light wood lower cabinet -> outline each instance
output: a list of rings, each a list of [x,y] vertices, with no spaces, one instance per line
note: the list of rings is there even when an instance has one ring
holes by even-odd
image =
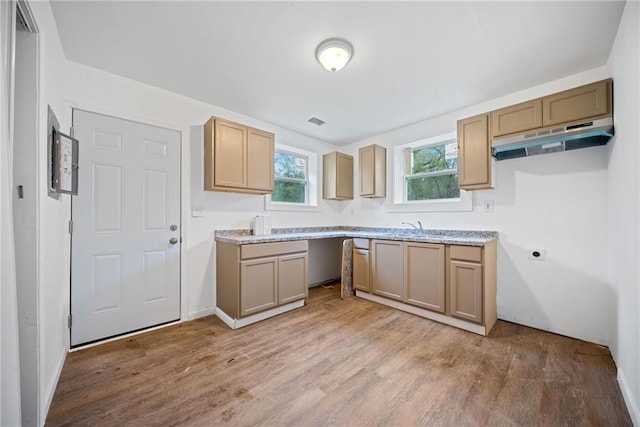
[[[354,248],[353,251],[352,263],[353,283],[353,288],[361,291],[370,292],[370,252],[368,249]]]
[[[297,241],[242,245],[237,245],[220,242],[216,244],[216,285],[217,307],[232,319],[237,319],[303,299],[308,295],[308,241]]]
[[[477,263],[472,263],[463,261],[451,260],[450,265],[450,269],[451,311],[451,315],[463,319],[476,322],[481,323],[483,318],[482,305],[483,296],[482,269],[482,265]]]
[[[437,244],[406,242],[404,246],[404,302],[441,313],[445,313],[445,245]]]
[[[448,324],[487,336],[497,319],[496,293],[497,245],[496,240],[485,243],[484,247],[380,240],[372,240],[370,252],[370,292],[363,286],[357,285],[366,275],[362,249],[354,246],[353,270],[354,284],[358,296],[424,317]]]
[[[284,304],[304,298],[308,295],[307,276],[308,256],[305,252],[290,255],[286,255],[278,257],[278,304]]]
[[[372,240],[371,257],[371,287],[372,293],[389,298],[397,300],[403,300],[403,289],[404,285],[403,280],[404,275],[403,270],[403,242],[399,241],[379,240]]]
[[[240,316],[245,316],[274,307],[278,305],[278,257],[268,257],[245,261],[240,262]]]

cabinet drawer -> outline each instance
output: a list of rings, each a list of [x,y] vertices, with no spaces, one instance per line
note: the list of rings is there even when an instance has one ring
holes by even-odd
[[[482,262],[482,247],[469,246],[453,245],[450,248],[450,258],[453,259],[464,260],[478,262]]]
[[[358,238],[354,238],[353,240],[353,244],[355,248],[365,249],[369,249],[370,240],[368,239]]]
[[[283,254],[299,252],[306,252],[308,249],[308,240],[301,240],[299,241],[294,241],[280,242],[256,244],[244,245],[241,246],[241,259],[245,259],[278,255]]]

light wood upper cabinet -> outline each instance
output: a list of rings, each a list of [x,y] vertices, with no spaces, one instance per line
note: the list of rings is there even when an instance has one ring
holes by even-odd
[[[343,153],[337,152],[326,153],[323,157],[323,198],[331,200],[344,200],[353,199],[353,157]]]
[[[212,117],[204,126],[204,162],[205,176],[204,189],[208,191],[221,191],[260,194],[265,194],[273,192],[274,186],[274,134],[218,118]]]
[[[531,101],[526,102],[493,111],[490,114],[492,136],[494,137],[521,132],[542,127],[542,99],[536,99]]]
[[[386,197],[386,148],[374,144],[370,146],[359,148],[359,166],[360,188],[360,196],[370,198],[381,198]]]
[[[404,242],[404,302],[441,313],[445,313],[445,245],[439,244]]]
[[[612,110],[612,80],[608,79],[561,92],[548,96],[542,98],[543,120],[542,126],[552,126],[558,124],[568,123],[585,119],[596,118],[611,114]]]
[[[247,155],[247,186],[251,189],[262,190],[270,194],[274,189],[274,135],[270,133],[256,129],[248,128]],[[264,160],[269,158],[269,162]]]
[[[403,271],[404,267],[403,258],[403,242],[399,241],[379,240],[372,240],[371,259],[371,288],[373,293],[378,295],[397,300],[403,300],[404,275]]]
[[[490,143],[488,133],[488,113],[457,121],[458,155],[458,176],[460,188],[469,190],[493,188],[491,181],[491,158]]]

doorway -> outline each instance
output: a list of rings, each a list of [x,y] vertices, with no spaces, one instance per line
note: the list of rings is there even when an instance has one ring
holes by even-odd
[[[180,212],[181,199],[180,188],[180,132],[123,119],[81,110],[73,109],[74,136],[79,140],[78,196],[72,196],[71,304],[71,346],[78,346],[180,319],[180,249],[181,245]]]

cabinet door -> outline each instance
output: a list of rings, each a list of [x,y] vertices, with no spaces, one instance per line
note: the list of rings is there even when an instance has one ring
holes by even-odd
[[[536,99],[531,101],[525,102],[490,112],[491,124],[491,130],[493,137],[540,128],[543,126],[542,115],[542,99]]]
[[[252,314],[274,307],[278,305],[277,283],[278,277],[278,257],[267,257],[246,261],[242,261],[240,267],[240,317]]]
[[[549,126],[601,116],[605,115],[611,112],[611,91],[612,81],[609,79],[576,88],[554,94],[543,98],[543,126]]]
[[[366,249],[354,248],[353,253],[352,267],[353,273],[353,287],[358,290],[370,292],[370,274],[369,250]]]
[[[404,259],[405,263],[404,282],[405,297],[404,302],[438,312],[444,313],[445,309],[445,254],[444,245],[406,242],[404,248]]]
[[[330,200],[340,200],[353,199],[353,157],[343,153],[337,152],[333,152],[323,155],[323,198]]]
[[[342,199],[353,199],[353,157],[342,153],[337,153],[337,166],[336,189],[337,198]]]
[[[238,124],[218,119],[215,120],[214,151],[214,185],[224,187],[247,188],[247,183],[246,154],[247,146],[247,127]]]
[[[403,258],[403,243],[398,241],[373,240],[371,253],[372,259],[372,274],[371,278],[372,292],[375,294],[393,299],[399,300],[403,300],[403,271],[404,267]]]
[[[483,321],[482,305],[483,297],[482,274],[482,268],[481,264],[455,260],[450,260],[450,293],[451,315],[462,319],[480,323]]]
[[[371,198],[378,198],[386,196],[386,148],[375,145],[371,145],[359,149],[359,166],[360,188],[360,196]]]
[[[274,135],[270,133],[250,128],[248,130],[247,157],[247,188],[252,189],[273,192],[274,188]]]
[[[458,131],[458,175],[460,188],[467,189],[475,189],[492,188],[491,181],[491,172],[490,149],[488,134],[488,123],[487,114],[476,116],[458,121],[457,127]]]
[[[280,256],[278,260],[278,304],[285,304],[297,300],[305,298],[308,292],[307,277],[307,270],[308,260],[307,253],[295,254]]]

